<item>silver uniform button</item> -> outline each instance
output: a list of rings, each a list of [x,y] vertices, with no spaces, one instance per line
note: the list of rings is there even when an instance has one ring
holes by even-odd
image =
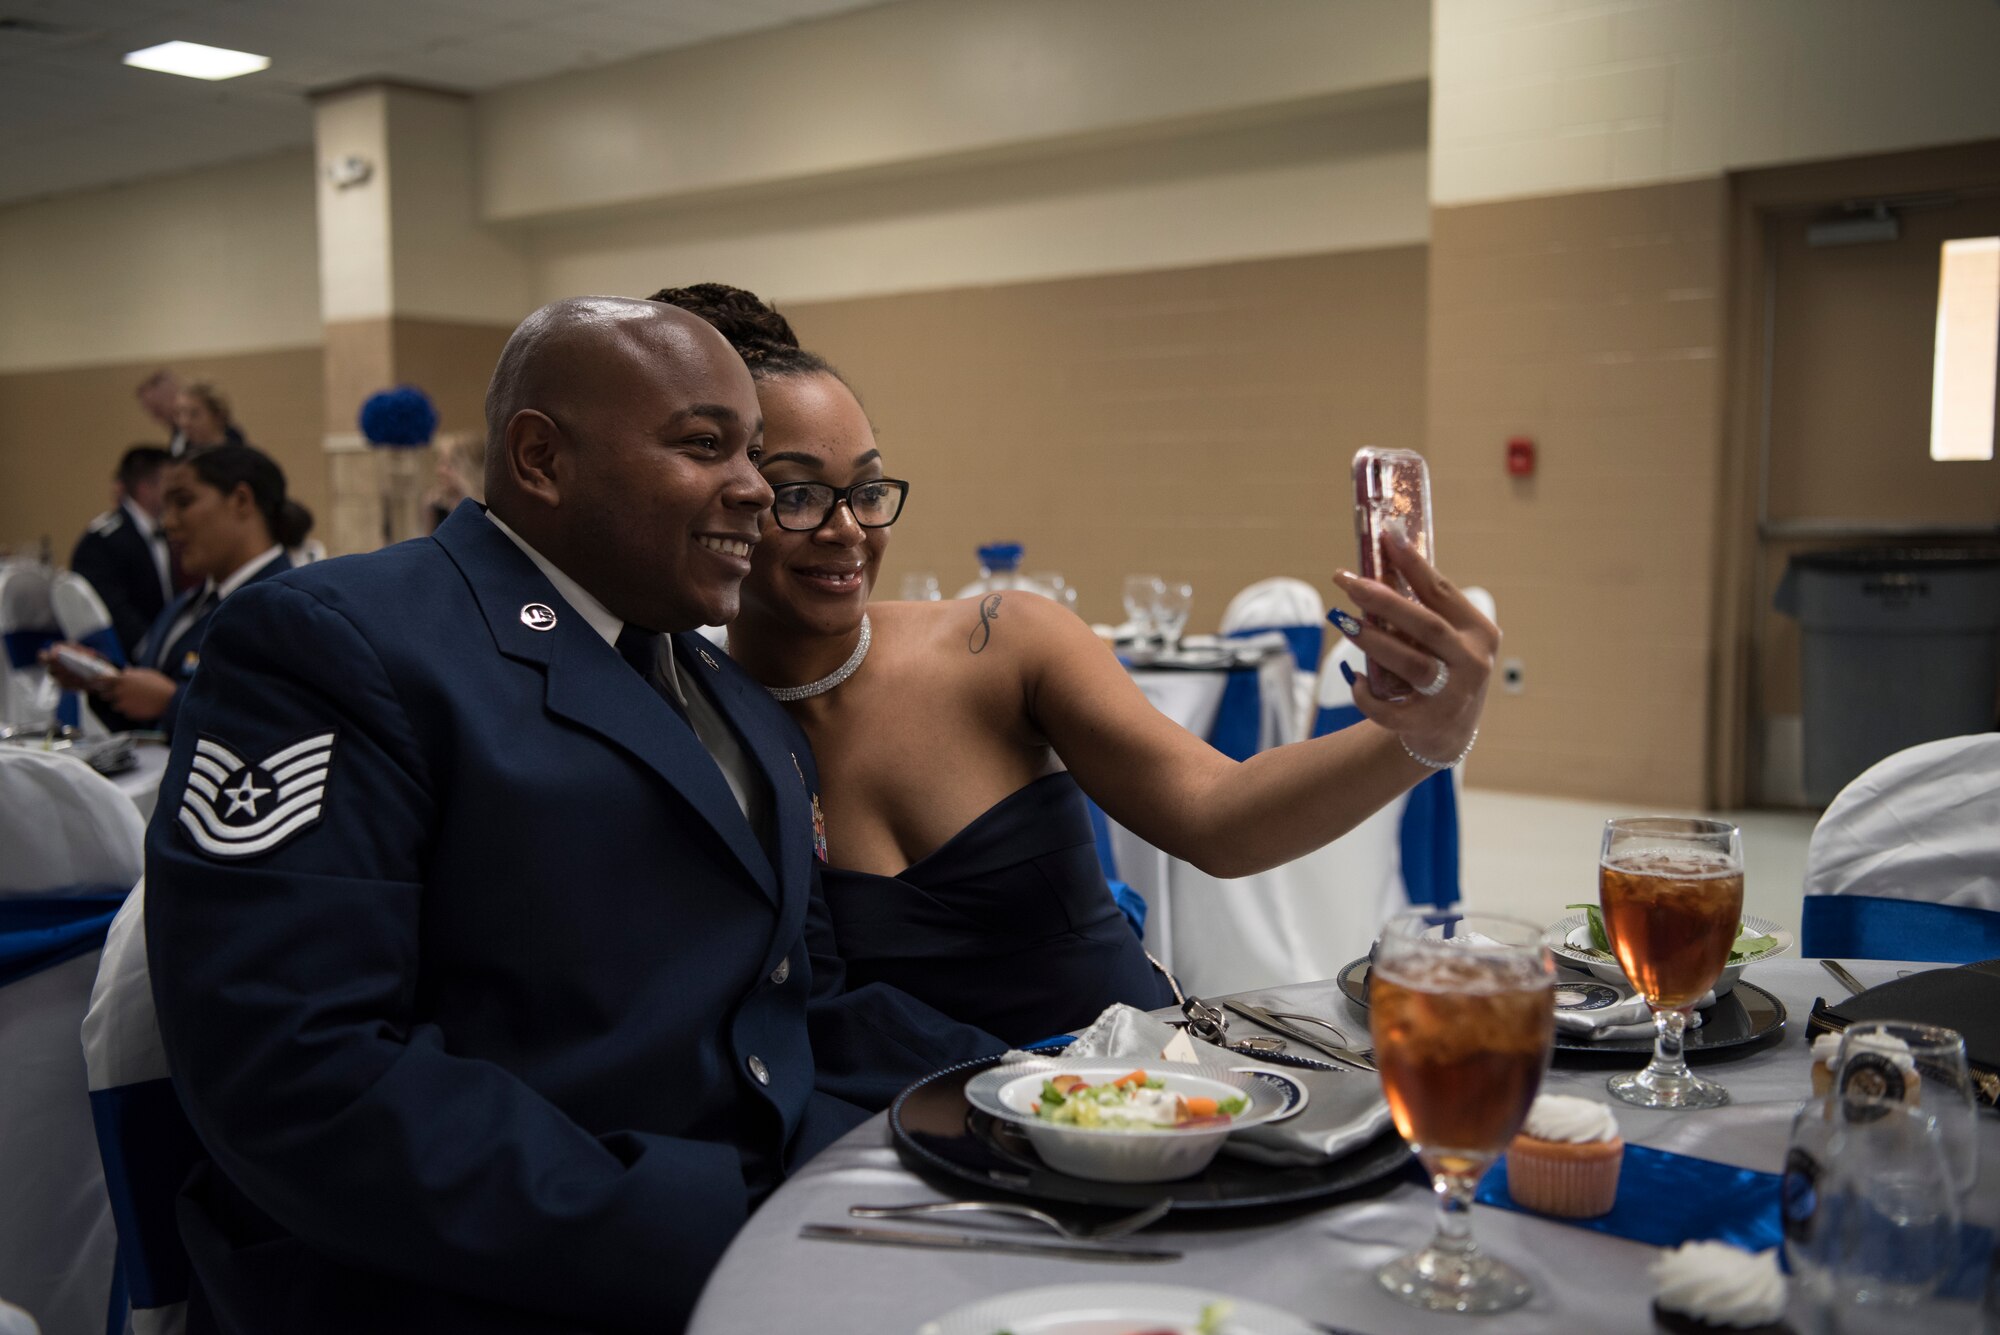
[[[747,1065],[750,1072],[760,1085],[766,1085],[770,1084],[770,1075],[767,1067],[761,1058],[752,1054],[747,1060]]]
[[[770,981],[775,985],[783,985],[789,977],[790,969],[789,958],[781,960],[770,975]]]

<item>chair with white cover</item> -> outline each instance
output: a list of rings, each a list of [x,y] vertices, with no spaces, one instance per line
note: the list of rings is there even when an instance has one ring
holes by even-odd
[[[1245,638],[1272,632],[1283,635],[1291,648],[1297,667],[1294,683],[1292,725],[1285,734],[1292,738],[1306,737],[1312,716],[1316,675],[1324,641],[1326,607],[1318,592],[1306,581],[1290,577],[1274,577],[1255,582],[1238,593],[1226,607],[1219,628],[1225,638]]]
[[[5,657],[0,667],[0,723],[30,728],[45,726],[57,714],[62,695],[39,660],[39,653],[60,638],[50,598],[53,570],[40,562],[20,560],[0,563],[0,643],[4,643]],[[74,716],[63,721],[75,723]]]
[[[63,638],[83,645],[121,668],[126,664],[125,654],[116,634],[108,608],[86,578],[69,571],[57,571],[52,577],[49,596],[54,622]]]
[[[26,1309],[50,1335],[83,1335],[104,1330],[108,1297],[113,1289],[116,1236],[98,1156],[79,1035],[109,921],[142,871],[143,825],[130,799],[84,763],[61,754],[6,747],[0,752],[0,934],[0,1186],[7,1208],[0,1211],[0,1295]]]
[[[1837,795],[1816,826],[1808,847],[1802,915],[1802,954],[1809,956],[1973,962],[2000,956],[2000,732],[1926,742],[1891,756],[1866,770]]]

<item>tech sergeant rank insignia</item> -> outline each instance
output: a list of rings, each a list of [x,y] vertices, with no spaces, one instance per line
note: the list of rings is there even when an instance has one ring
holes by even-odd
[[[269,852],[320,821],[336,733],[331,730],[296,741],[257,761],[245,761],[219,739],[205,735],[199,739],[185,786],[177,821],[193,842],[212,858],[236,859]]]

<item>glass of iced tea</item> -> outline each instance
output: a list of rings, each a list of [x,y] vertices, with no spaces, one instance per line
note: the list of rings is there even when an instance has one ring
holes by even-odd
[[[1740,830],[1726,822],[1699,819],[1646,817],[1609,820],[1605,826],[1600,855],[1600,903],[1606,934],[1625,975],[1653,1009],[1657,1031],[1654,1058],[1643,1071],[1610,1079],[1608,1089],[1619,1099],[1637,1106],[1668,1109],[1717,1107],[1730,1101],[1722,1085],[1693,1075],[1684,1056],[1684,1035],[1697,1002],[1718,980],[1740,929],[1744,882]]]
[[[1539,1089],[1552,1050],[1554,966],[1535,925],[1494,915],[1415,910],[1392,919],[1384,929],[1369,981],[1371,1031],[1382,1084],[1397,1128],[1431,1175],[1440,1210],[1437,1233],[1426,1247],[1377,1271],[1382,1286],[1413,1305],[1437,1311],[1496,1312],[1519,1306],[1533,1294],[1528,1279],[1512,1267],[1479,1251],[1471,1236],[1470,1209],[1479,1178],[1517,1134]]]

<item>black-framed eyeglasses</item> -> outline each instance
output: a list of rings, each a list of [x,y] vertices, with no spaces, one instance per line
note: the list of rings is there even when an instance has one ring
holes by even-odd
[[[791,531],[813,531],[824,525],[831,517],[837,504],[845,502],[857,525],[864,528],[886,528],[898,519],[910,485],[902,480],[881,478],[862,481],[841,489],[817,482],[782,483],[774,486],[773,515],[780,528]]]

